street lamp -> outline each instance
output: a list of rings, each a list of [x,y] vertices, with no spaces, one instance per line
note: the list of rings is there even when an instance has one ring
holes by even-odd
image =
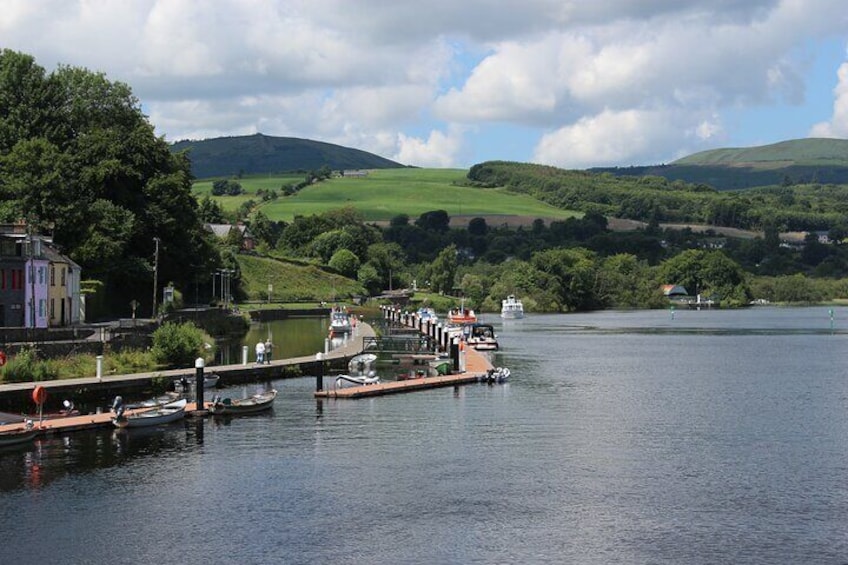
[[[157,314],[157,298],[158,276],[158,266],[159,246],[160,240],[157,236],[152,239],[155,243],[154,260],[154,269],[153,290],[152,313],[152,318],[155,319]]]

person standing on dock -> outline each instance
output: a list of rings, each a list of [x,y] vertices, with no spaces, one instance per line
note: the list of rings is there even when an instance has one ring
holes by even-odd
[[[273,345],[269,336],[266,341],[264,345],[264,349],[265,363],[269,364],[271,360],[271,356]]]
[[[261,340],[255,345],[256,361],[257,364],[263,364],[264,360],[265,350],[265,345]]]

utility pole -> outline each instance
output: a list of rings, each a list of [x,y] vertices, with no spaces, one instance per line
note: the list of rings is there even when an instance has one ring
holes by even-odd
[[[160,240],[157,236],[152,239],[155,243],[154,260],[154,268],[153,291],[152,314],[152,318],[156,320],[157,312],[157,297],[158,275],[158,266],[159,246]]]

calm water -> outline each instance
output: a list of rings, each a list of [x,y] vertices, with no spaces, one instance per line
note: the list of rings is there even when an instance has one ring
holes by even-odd
[[[223,422],[188,420],[159,431],[85,432],[39,441],[34,447],[0,452],[0,562],[135,563],[464,563],[693,564],[754,563],[848,563],[848,310],[836,308],[833,332],[827,308],[686,312],[649,312],[535,316],[503,323],[492,316],[503,348],[494,361],[512,368],[512,382],[506,385],[475,385],[362,400],[316,402],[311,377],[272,383],[280,392],[273,413]]]

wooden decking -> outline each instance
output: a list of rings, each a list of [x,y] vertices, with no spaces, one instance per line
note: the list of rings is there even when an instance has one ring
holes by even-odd
[[[490,370],[494,368],[486,355],[471,348],[466,348],[465,353],[466,371],[462,373],[438,376],[418,378],[400,381],[389,381],[376,384],[317,391],[313,394],[318,398],[359,398],[401,393],[433,388],[461,385],[478,381]]]
[[[35,429],[39,431],[39,435],[48,435],[52,433],[61,433],[103,427],[113,427],[112,420],[113,414],[108,412],[93,414],[46,419],[39,424],[38,420],[33,420]],[[0,425],[0,433],[10,431],[19,431],[25,428],[25,422],[18,422],[13,424]],[[191,415],[197,411],[196,402],[189,402],[186,406],[186,416]],[[140,408],[125,411],[127,415],[143,412],[154,408]],[[204,402],[204,409],[208,409],[212,402]]]

